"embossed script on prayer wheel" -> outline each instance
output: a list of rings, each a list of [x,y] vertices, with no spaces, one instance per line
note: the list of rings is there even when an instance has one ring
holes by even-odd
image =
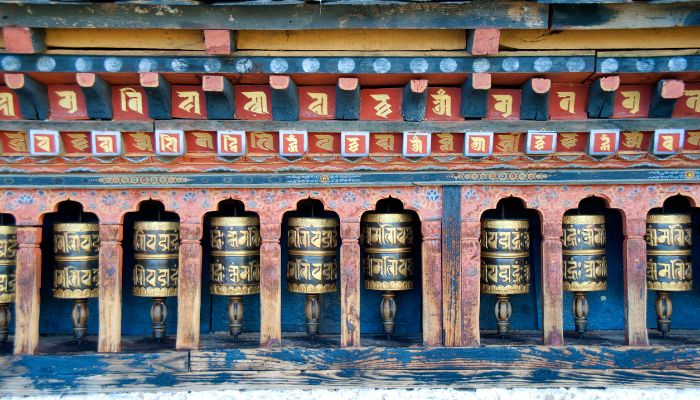
[[[99,267],[99,223],[74,222],[76,223],[54,223],[54,250],[55,266],[53,292],[54,297],[74,300],[71,316],[73,324],[73,333],[79,345],[85,337],[87,332],[87,321],[89,316],[87,304],[87,298],[98,297]]]
[[[670,330],[672,307],[670,292],[692,290],[692,274],[691,255],[692,239],[691,216],[686,214],[653,214],[647,216],[646,240],[647,244],[647,288],[657,291],[656,309],[657,315],[657,327],[664,337]]]
[[[235,340],[242,331],[243,321],[243,304],[241,296],[258,293],[260,289],[260,224],[258,216],[231,216],[227,217],[212,217],[210,221],[211,257],[211,294],[230,296],[228,309],[230,332]]]
[[[563,264],[564,290],[577,292],[605,290],[607,286],[607,263],[605,246],[606,242],[605,217],[601,215],[568,215],[563,217]]]
[[[481,292],[487,294],[506,295],[527,293],[529,291],[530,279],[529,250],[530,245],[529,222],[525,220],[507,220],[483,219],[481,227]]]
[[[78,222],[76,223],[54,223],[54,245],[55,265],[53,295],[58,298],[79,299],[98,297],[99,246],[99,224]]]
[[[365,252],[363,263],[365,272],[364,281],[365,288],[373,290],[394,291],[413,289],[413,260],[414,244],[413,218],[411,213],[389,213],[367,212],[362,218],[361,224],[362,228],[361,241]]]
[[[10,310],[7,304],[15,301],[15,277],[17,248],[18,250],[16,227],[8,225],[0,225],[0,342],[5,342],[8,338],[8,327],[10,319]]]
[[[143,297],[168,297],[177,295],[179,256],[179,222],[148,221],[134,222],[134,257],[135,263],[133,271],[133,295]]]
[[[287,234],[288,246],[287,279],[287,289],[291,292],[316,294],[333,292],[337,289],[338,271],[337,251],[338,247],[338,221],[332,218],[318,217],[289,217],[288,222],[288,230]]]
[[[607,286],[607,263],[605,246],[606,242],[605,217],[601,215],[566,215],[563,219],[563,280],[564,290],[574,292],[573,309],[576,330],[581,337],[586,331],[588,310],[588,303],[585,292],[605,290]]]

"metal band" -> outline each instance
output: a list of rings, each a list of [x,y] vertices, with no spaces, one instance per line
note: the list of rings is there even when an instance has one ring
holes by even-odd
[[[647,216],[646,223],[658,223],[667,224],[674,223],[683,224],[687,224],[691,223],[691,216],[687,214],[653,214]]]
[[[691,254],[691,250],[647,250],[647,255],[666,256],[690,256]]]
[[[153,230],[160,231],[175,230],[179,230],[179,222],[165,221],[138,221],[134,223],[134,230]]]
[[[575,249],[573,250],[562,250],[562,254],[565,255],[577,256],[592,255],[605,255],[607,250],[603,249]]]
[[[481,223],[482,228],[502,228],[521,229],[525,229],[529,228],[529,220],[519,220],[497,219],[484,219]]]
[[[15,266],[16,264],[16,259],[0,259],[0,266]]]
[[[0,303],[11,303],[15,301],[15,293],[13,292],[11,293],[6,293],[0,294]]]
[[[497,258],[495,259],[501,258],[512,259],[521,258],[525,258],[529,256],[529,252],[508,253],[502,252],[504,253],[498,252],[485,252],[481,251],[481,257],[492,258]]]
[[[134,296],[145,297],[172,297],[177,296],[178,287],[168,287],[164,288],[152,287],[134,287],[132,292]]]
[[[573,225],[584,224],[605,224],[605,216],[601,215],[565,215],[563,218],[563,224],[569,224]]]
[[[362,216],[361,222],[367,222],[390,223],[398,223],[402,222],[413,223],[413,215],[409,213],[405,212],[403,213],[369,213]]]
[[[365,280],[364,284],[365,288],[371,290],[394,291],[405,290],[409,290],[413,288],[413,282],[409,280],[405,281],[383,281]]]
[[[94,261],[99,260],[99,256],[97,255],[93,255],[95,256],[56,256],[54,257],[55,261],[69,262],[72,261]]]
[[[692,282],[688,281],[663,282],[653,281],[653,282],[647,281],[647,289],[651,290],[662,291],[687,291],[692,290]]]
[[[570,282],[564,281],[563,286],[564,291],[577,292],[600,291],[607,289],[607,281],[594,282],[596,281],[580,282]]]
[[[154,260],[173,259],[177,259],[179,258],[179,254],[144,254],[136,253],[138,254],[134,254],[134,259],[139,260]]]
[[[67,298],[74,299],[91,298],[98,297],[99,293],[99,288],[91,288],[89,289],[53,289],[53,296],[57,298]]]
[[[76,223],[55,223],[53,226],[53,231],[57,233],[60,232],[73,232],[86,233],[91,232],[99,233],[99,224],[95,223],[90,223],[78,222]]]
[[[291,249],[287,251],[289,255],[300,256],[335,256],[338,252],[335,250],[297,250]]]
[[[338,227],[338,222],[335,218],[321,217],[289,217],[288,220],[288,226],[310,228],[308,227],[325,228],[329,228]]]
[[[246,295],[255,294],[259,293],[260,289],[259,285],[234,285],[216,284],[212,284],[210,289],[210,293],[214,295],[224,295],[228,296],[239,295]]]
[[[480,287],[482,293],[487,294],[507,295],[516,294],[523,294],[529,292],[529,284],[517,284],[507,285],[485,284],[481,284]]]
[[[233,227],[241,227],[258,226],[260,223],[259,217],[255,216],[229,216],[225,217],[212,217],[210,220],[210,226]]]
[[[17,228],[16,226],[8,225],[0,225],[0,234],[16,234]]]
[[[298,293],[325,293],[334,292],[338,289],[336,283],[318,284],[292,283],[287,283],[287,290],[291,292]]]
[[[394,253],[412,253],[414,250],[410,247],[405,247],[401,248],[365,248],[365,253],[370,254]]]
[[[227,251],[221,250],[222,251],[216,250],[218,251],[211,251],[211,255],[214,256],[259,256],[260,254],[259,250],[225,250]]]

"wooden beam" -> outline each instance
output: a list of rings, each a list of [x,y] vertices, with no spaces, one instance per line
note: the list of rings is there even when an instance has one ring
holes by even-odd
[[[671,3],[664,4],[647,2],[637,2],[630,4],[558,4],[552,6],[550,30],[597,29],[626,29],[649,28],[669,28],[700,25],[700,6],[697,2]]]
[[[360,224],[356,221],[347,222],[342,220],[340,230],[342,242],[340,251],[341,269],[340,273],[341,285],[341,309],[340,322],[341,330],[340,347],[360,347],[360,310],[361,306],[360,301],[360,295],[362,263],[360,255]]]
[[[81,89],[84,94],[88,117],[92,119],[103,119],[108,120],[112,119],[112,96],[111,85],[94,73],[76,73],[76,80]]]
[[[590,85],[587,110],[588,118],[607,118],[611,117],[613,112],[615,92],[619,88],[620,82],[620,76],[609,76],[599,78]]]
[[[42,83],[38,82],[28,75],[19,73],[6,73],[4,76],[6,85],[16,93],[19,98],[21,113],[24,118],[29,119],[35,119],[44,120],[48,118],[49,112],[49,104],[46,86]]]
[[[339,120],[358,120],[360,113],[360,89],[359,80],[356,78],[350,78],[340,77],[336,87],[336,118]]]
[[[46,49],[45,38],[45,33],[44,29],[33,29],[25,27],[3,27],[3,39],[6,51],[10,53],[28,54],[39,53]]]
[[[293,80],[288,76],[276,75],[272,75],[268,78],[271,89],[272,117],[276,121],[299,121],[299,99],[297,87]]]
[[[492,28],[481,28],[469,31],[467,43],[467,51],[473,55],[492,55],[498,53],[500,36],[500,30]]]
[[[462,274],[461,255],[462,243],[460,239],[461,227],[461,194],[461,186],[444,186],[443,191],[442,246],[442,297],[444,340],[444,345],[449,347],[462,346]]]
[[[229,80],[223,76],[218,76],[206,75],[202,77],[202,87],[206,97],[207,115],[209,119],[232,119],[234,114],[234,97],[233,88]]]
[[[261,257],[260,284],[260,346],[264,348],[280,347],[282,343],[281,320],[281,252],[280,240],[282,217],[281,213],[277,215],[261,215],[261,238],[262,242],[260,252],[266,256]]]
[[[235,41],[236,32],[228,30],[216,30],[204,29],[204,35],[206,54],[211,55],[228,55],[237,49]]]
[[[664,79],[657,82],[653,91],[652,94],[649,110],[649,118],[671,118],[677,99],[681,98],[684,93],[685,85],[682,80]]]
[[[100,224],[99,279],[99,323],[98,352],[121,352],[122,288],[122,248],[121,244],[122,234],[122,224]]]
[[[448,3],[399,3],[379,1],[346,4],[324,3],[322,13],[316,4],[270,4],[265,2],[258,4],[227,4],[204,6],[198,4],[168,5],[168,13],[163,13],[161,4],[144,4],[140,2],[110,4],[66,3],[0,4],[0,26],[20,26],[50,28],[96,28],[147,29],[151,28],[172,29],[283,30],[350,29],[470,29],[481,28],[542,29],[548,27],[549,7],[531,2],[515,1],[452,4]]]
[[[491,87],[491,75],[487,73],[475,73],[468,76],[468,77],[461,86],[462,97],[460,115],[466,118],[485,118],[488,108],[488,91]]]
[[[402,103],[402,113],[404,120],[408,121],[417,122],[424,121],[426,110],[426,102],[428,85],[428,81],[423,79],[424,80],[410,80],[404,87]]]
[[[564,346],[563,325],[563,278],[562,255],[562,220],[564,211],[550,204],[546,209],[538,210],[542,217],[541,265],[542,273],[542,326],[543,344],[550,346]]]
[[[169,120],[171,117],[171,87],[161,74],[153,72],[142,72],[140,75],[140,85],[145,89],[148,105],[149,117],[158,120]]]
[[[551,87],[551,80],[543,78],[530,78],[521,88],[521,95],[520,118],[526,120],[535,120],[544,121],[548,119],[549,115],[549,94]]]
[[[422,261],[421,265],[422,275],[422,327],[423,345],[429,347],[440,346],[444,344],[443,335],[442,301],[443,299],[442,292],[442,273],[441,236],[442,232],[441,225],[441,221],[421,221],[422,239]]]
[[[462,329],[461,346],[479,347],[480,343],[480,301],[481,296],[480,283],[480,257],[481,253],[480,238],[480,228],[481,226],[480,215],[463,216],[460,229],[461,245],[460,249],[461,253],[461,291]]]
[[[176,350],[190,350],[199,348],[200,330],[200,318],[202,275],[202,247],[201,243],[202,233],[201,223],[195,221],[180,223],[179,273],[178,281],[177,322],[177,329]]]
[[[626,343],[631,346],[648,346],[649,342],[647,330],[647,315],[646,311],[647,301],[646,274],[646,242],[644,238],[646,231],[646,215],[629,216],[623,213],[623,230],[624,234],[623,247],[624,300],[625,304],[625,335]]]
[[[40,291],[41,281],[41,251],[40,246],[42,235],[42,227],[30,226],[19,226],[17,230],[18,249],[17,254],[15,308],[14,316],[15,320],[14,354],[35,354],[39,343]]]

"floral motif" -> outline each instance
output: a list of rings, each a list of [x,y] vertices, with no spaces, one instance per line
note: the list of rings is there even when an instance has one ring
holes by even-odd
[[[27,193],[22,193],[17,199],[17,203],[23,205],[30,205],[34,203],[34,198],[30,195]]]

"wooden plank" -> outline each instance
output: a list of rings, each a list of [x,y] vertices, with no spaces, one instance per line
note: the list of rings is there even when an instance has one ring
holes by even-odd
[[[360,256],[360,224],[356,221],[341,221],[341,227],[340,231],[341,235],[342,243],[340,251],[341,269],[340,273],[341,285],[341,309],[340,320],[341,334],[340,343],[341,347],[355,347],[360,346],[360,291],[362,266]]]
[[[189,368],[189,353],[170,351],[155,353],[123,353],[107,354],[89,353],[53,355],[17,356],[0,357],[0,380],[5,381],[20,377],[50,377],[101,374],[130,374],[159,372],[164,373],[187,372]]]
[[[443,212],[442,225],[442,278],[444,345],[449,347],[460,346],[462,342],[462,315],[463,315],[461,290],[462,286],[461,245],[461,211],[461,188],[457,186],[444,186],[443,191],[443,203],[442,208]]]
[[[98,352],[121,352],[122,288],[122,249],[121,245],[122,231],[122,225],[110,225],[100,224],[99,293],[99,325]]]
[[[522,1],[471,3],[460,4],[438,3],[419,4],[384,2],[345,4],[325,4],[321,13],[317,4],[217,4],[209,6],[171,4],[164,13],[161,4],[126,3],[108,4],[0,4],[0,26],[19,26],[53,28],[62,28],[177,29],[280,30],[355,29],[435,29],[516,28],[547,28],[549,6]]]
[[[88,132],[94,130],[118,130],[124,132],[153,132],[153,122],[149,121],[54,121],[39,121],[17,120],[2,121],[4,129],[11,130],[26,131],[30,129],[54,129],[59,131],[80,132]]]
[[[442,275],[441,236],[442,232],[441,225],[441,221],[421,221],[422,242],[422,327],[423,345],[428,347],[435,346],[439,346],[443,344],[442,293]]]
[[[552,130],[560,132],[584,132],[593,129],[619,129],[623,131],[649,131],[661,128],[678,128],[690,130],[700,130],[700,118],[637,119],[631,119],[530,121],[522,120],[479,120],[457,121],[424,121],[420,123],[398,121],[394,122],[376,121],[297,121],[293,122],[275,121],[256,121],[170,120],[155,121],[155,126],[159,129],[174,129],[215,131],[221,129],[235,129],[259,131],[276,131],[282,129],[298,129],[313,132],[337,132],[354,130],[367,131],[375,133],[388,133],[408,131],[418,129],[434,132],[456,132],[468,130],[482,130],[500,133],[522,132],[529,130]],[[33,126],[27,121],[2,121],[7,130]]]
[[[278,347],[282,344],[281,327],[281,249],[280,243],[282,215],[261,216],[261,254],[266,255],[261,260],[260,285],[260,312],[261,316],[260,335],[260,346],[266,348]]]
[[[541,257],[542,279],[542,324],[543,344],[551,346],[560,346],[564,345],[563,328],[563,276],[562,253],[562,220],[564,210],[550,208],[546,210],[540,210],[543,219],[542,228]]]
[[[38,346],[39,336],[40,295],[39,290],[41,282],[41,252],[40,245],[42,234],[41,227],[27,226],[19,226],[17,230],[17,240],[19,248],[17,253],[15,306],[14,315],[15,323],[14,354],[34,354]]]
[[[205,50],[204,38],[201,30],[186,29],[87,29],[46,29],[46,46],[53,48],[106,49],[123,49],[128,42],[128,49],[136,49],[191,50]]]
[[[649,346],[646,315],[647,298],[646,277],[646,242],[644,238],[646,230],[645,216],[635,215],[636,218],[630,218],[623,214],[623,227],[624,231],[623,252],[624,291],[626,327],[625,335],[627,344],[634,346]]]
[[[499,48],[500,30],[492,28],[481,28],[473,30],[468,33],[467,51],[473,55],[490,55],[498,53]]]
[[[596,61],[596,72],[604,74],[617,74],[622,73],[639,74],[662,73],[684,73],[693,72],[700,67],[700,52],[696,50],[673,51],[666,50],[662,51],[653,51],[599,52]]]
[[[202,233],[202,223],[180,222],[180,243],[177,312],[177,333],[176,348],[181,351],[199,348],[200,328],[200,318],[202,275],[202,247],[201,243]]]
[[[236,44],[235,39],[236,35],[235,31],[225,30],[204,30],[204,34],[206,53],[209,55],[230,55],[236,48]]]
[[[636,2],[632,4],[594,4],[556,5],[552,6],[551,23],[550,29],[555,30],[582,29],[623,29],[646,28],[668,28],[700,25],[700,6],[697,2],[666,4],[653,4]]]
[[[242,371],[335,370],[368,370],[372,371],[390,369],[417,370],[429,370],[433,369],[448,370],[531,369],[550,368],[556,370],[576,369],[601,370],[611,369],[696,370],[700,367],[700,348],[693,346],[672,347],[666,346],[654,346],[646,348],[634,348],[619,346],[580,345],[559,347],[535,346],[491,345],[493,346],[420,348],[416,347],[375,347],[311,349],[302,347],[277,349],[272,350],[237,348],[221,350],[204,350],[192,351],[190,357],[192,372],[221,371]]]
[[[6,27],[2,29],[3,39],[7,52],[26,54],[39,53],[45,50],[46,46],[44,41],[45,37],[45,31],[42,29],[32,29],[25,27]]]

